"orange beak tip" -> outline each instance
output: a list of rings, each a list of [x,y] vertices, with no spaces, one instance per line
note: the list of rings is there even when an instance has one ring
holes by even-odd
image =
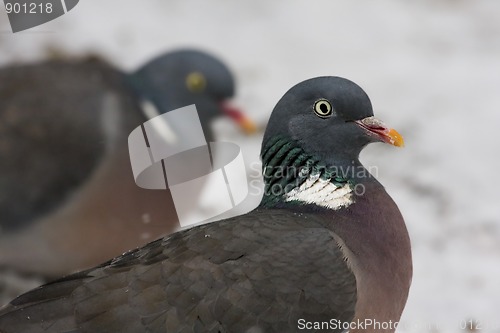
[[[239,109],[233,106],[226,102],[221,103],[221,107],[224,113],[232,119],[241,129],[244,133],[248,135],[256,133],[258,129],[257,125]]]
[[[242,128],[245,134],[250,135],[255,133],[258,131],[258,127],[257,126],[253,121],[248,118],[242,118],[239,122],[240,127]]]
[[[400,134],[394,129],[390,129],[388,135],[391,144],[397,147],[404,147],[404,140],[401,134]]]

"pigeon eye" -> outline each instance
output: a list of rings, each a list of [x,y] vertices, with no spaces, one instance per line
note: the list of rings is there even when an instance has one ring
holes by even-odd
[[[316,101],[314,105],[314,110],[317,115],[322,118],[327,118],[331,116],[333,108],[331,104],[328,100],[324,99],[319,99],[321,100]]]
[[[199,72],[191,72],[186,78],[186,85],[189,90],[193,92],[198,93],[204,91],[204,90],[206,86],[206,80],[204,75]]]

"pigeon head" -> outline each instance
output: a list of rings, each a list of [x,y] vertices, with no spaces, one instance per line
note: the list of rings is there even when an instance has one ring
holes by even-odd
[[[361,150],[368,144],[374,142],[384,142],[399,146],[403,146],[403,139],[395,130],[388,128],[385,124],[373,117],[373,110],[369,97],[358,85],[346,79],[338,77],[319,77],[304,81],[294,86],[283,96],[274,109],[269,122],[263,142],[264,147],[273,137],[281,136],[297,142],[307,152],[327,161],[338,159],[357,159]]]
[[[154,107],[158,115],[188,105],[195,104],[204,130],[206,135],[211,136],[210,123],[216,118],[224,115],[228,116],[237,122],[245,132],[252,132],[256,130],[252,122],[236,109],[227,104],[226,99],[233,97],[235,90],[235,82],[230,70],[220,61],[207,53],[195,50],[185,49],[161,55],[147,63],[131,76],[132,84],[143,99],[150,103],[149,108]],[[155,112],[146,112],[148,117],[153,117]]]
[[[401,135],[374,117],[371,103],[366,93],[356,84],[346,79],[338,77],[319,77],[301,82],[290,89],[276,105],[268,122],[261,152],[264,170],[263,174],[266,187],[263,202],[289,201],[316,202],[324,203],[332,198],[331,192],[342,193],[351,193],[353,184],[358,183],[371,176],[359,161],[359,154],[366,145],[373,142],[383,142],[398,146],[404,146]],[[333,201],[328,207],[339,207],[346,203],[347,197],[341,197],[342,200]],[[318,180],[324,183],[313,186]],[[333,184],[325,188],[323,184]]]

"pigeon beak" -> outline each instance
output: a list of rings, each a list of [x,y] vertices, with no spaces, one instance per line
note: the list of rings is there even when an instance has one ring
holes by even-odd
[[[359,120],[355,121],[356,124],[367,131],[370,134],[375,136],[382,141],[393,145],[399,147],[404,147],[404,140],[402,136],[394,129],[388,127],[381,121],[372,116]]]
[[[257,128],[256,124],[237,108],[233,106],[226,102],[221,103],[221,107],[225,115],[229,116],[229,117],[235,121],[246,134],[252,134],[256,132]]]

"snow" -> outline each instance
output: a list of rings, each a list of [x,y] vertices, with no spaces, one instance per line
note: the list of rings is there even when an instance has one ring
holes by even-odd
[[[498,18],[500,2],[493,0],[436,0],[406,1],[382,0],[369,2],[360,0],[272,1],[256,0],[246,2],[221,0],[203,1],[165,1],[102,0],[81,2],[68,14],[40,27],[16,34],[10,33],[5,12],[0,9],[0,65],[34,61],[59,53],[76,56],[89,52],[101,54],[123,69],[131,70],[161,52],[183,46],[196,46],[217,54],[233,68],[240,87],[234,103],[241,106],[257,121],[264,125],[276,101],[293,85],[307,78],[322,75],[336,75],[348,78],[361,85],[372,99],[376,116],[397,129],[405,137],[406,149],[397,149],[380,144],[370,146],[362,154],[363,163],[378,168],[378,177],[398,204],[406,220],[412,240],[414,263],[413,285],[399,332],[457,332],[470,318],[482,325],[481,332],[500,332],[500,283],[500,206],[497,192],[499,163],[498,150],[500,115],[500,22]],[[225,119],[215,125],[222,133],[218,139],[237,142],[243,149],[252,186],[251,193],[258,192],[258,158],[261,136],[244,137]],[[244,210],[256,204],[259,195],[254,195]]]

